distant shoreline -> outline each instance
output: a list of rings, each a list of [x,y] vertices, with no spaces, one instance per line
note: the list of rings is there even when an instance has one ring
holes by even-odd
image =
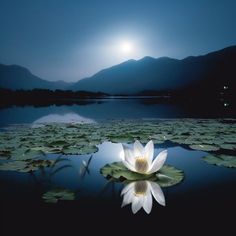
[[[44,89],[22,90],[12,90],[0,88],[0,108],[6,107],[17,106],[36,106],[65,105],[83,105],[95,103],[100,103],[115,100],[143,100],[143,103],[147,105],[158,103],[173,104],[191,105],[196,106],[201,106],[209,104],[214,106],[220,104],[226,107],[231,106],[235,106],[236,100],[234,95],[223,93],[225,94],[208,94],[204,96],[204,94],[193,94],[193,91],[187,92],[189,91],[145,91],[138,94],[127,95],[127,94],[112,95],[100,92],[77,91],[65,90],[50,90]]]

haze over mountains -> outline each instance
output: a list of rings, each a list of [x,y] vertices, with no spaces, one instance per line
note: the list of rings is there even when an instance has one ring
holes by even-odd
[[[203,56],[188,57],[182,60],[179,60],[166,57],[159,58],[145,57],[140,60],[130,60],[120,64],[100,71],[91,77],[80,80],[76,83],[56,82],[50,82],[33,75],[26,69],[22,67],[13,65],[13,66],[0,65],[0,87],[12,89],[32,89],[36,88],[55,89],[84,90],[94,92],[102,92],[112,94],[134,94],[151,91],[171,91],[194,90],[201,91],[206,93],[212,91],[218,90],[224,86],[228,88],[236,89],[236,46],[232,46],[218,51],[213,52]]]
[[[42,79],[34,75],[27,69],[21,66],[15,65],[6,65],[0,64],[0,88],[6,88],[14,90],[21,89],[27,90],[31,90],[36,88],[45,89],[52,89],[50,90],[59,89],[67,89],[74,84],[72,83],[68,83],[63,81],[59,81],[53,82]]]
[[[235,84],[236,72],[236,46],[234,46],[202,56],[190,57],[180,60],[165,57],[155,59],[150,57],[146,57],[138,61],[130,60],[123,63],[101,71],[89,78],[81,80],[72,86],[73,89],[78,89],[94,91],[101,91],[112,94],[128,94],[151,90],[160,91],[185,89],[190,87],[204,85],[205,89],[210,89],[214,87],[219,87],[226,83],[228,87],[231,83]]]

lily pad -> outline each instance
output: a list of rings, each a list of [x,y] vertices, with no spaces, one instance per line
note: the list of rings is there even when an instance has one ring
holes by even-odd
[[[176,168],[172,166],[166,165],[164,165],[159,171],[156,175],[158,177],[157,181],[161,187],[169,187],[175,185],[179,183],[184,179],[184,175],[183,171]]]
[[[172,186],[179,183],[183,180],[184,176],[183,171],[177,169],[171,166],[165,165],[156,173],[151,174],[149,175],[141,174],[134,172],[131,171],[124,166],[122,162],[113,162],[115,163],[108,164],[104,166],[104,167],[100,169],[101,174],[106,178],[113,178],[114,180],[121,181],[132,181],[145,180],[156,181],[160,186],[165,187]]]
[[[133,137],[129,135],[123,135],[125,134],[121,135],[108,136],[108,140],[114,143],[119,143],[124,142],[129,143],[134,142],[134,138]]]
[[[51,190],[43,194],[42,198],[43,198],[45,202],[50,203],[57,203],[59,201],[64,200],[68,201],[69,200],[74,200],[75,198],[75,193],[70,190],[66,189],[53,189],[55,190]]]
[[[84,154],[90,154],[94,153],[98,151],[98,147],[97,147],[93,145],[86,145],[88,146],[84,146],[80,149],[80,153],[81,155]]]
[[[25,170],[26,166],[26,162],[24,161],[12,161],[10,162],[6,162],[0,165],[0,170],[3,171],[13,171],[24,172],[28,172],[28,170]]]
[[[66,155],[79,155],[80,153],[80,148],[82,147],[74,146],[68,146],[66,147],[65,147],[62,149],[62,153]]]
[[[231,150],[236,150],[236,144],[226,143],[225,144],[221,144],[220,146],[222,149]]]
[[[44,154],[46,153],[41,150],[34,150],[30,148],[22,147],[20,148],[13,151],[12,150],[12,154],[11,159],[14,160],[31,160],[38,157],[46,155]]]
[[[191,145],[189,146],[190,148],[195,150],[206,151],[206,152],[209,151],[218,151],[220,148],[216,146],[212,145],[203,144],[199,144],[197,145]]]
[[[7,150],[0,150],[0,159],[7,159],[11,157],[11,151]]]
[[[37,159],[39,160],[22,160],[12,161],[6,162],[0,165],[0,170],[10,171],[27,172],[35,171],[41,168],[49,167],[55,162],[51,160],[41,160]]]
[[[207,162],[209,164],[220,166],[222,166],[232,168],[236,168],[236,156],[233,156],[221,154],[222,155],[210,155],[203,158],[203,160]]]
[[[50,142],[49,141],[48,146],[58,147],[68,145],[68,143],[64,140],[55,140]]]

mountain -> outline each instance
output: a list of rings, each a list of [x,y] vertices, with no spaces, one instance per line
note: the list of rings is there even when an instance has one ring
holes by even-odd
[[[236,46],[232,46],[218,51],[213,52],[203,56],[193,56],[180,60],[165,57],[159,58],[145,57],[140,60],[130,60],[115,66],[102,70],[89,78],[83,79],[74,84],[70,89],[77,90],[84,90],[96,92],[99,91],[111,94],[135,94],[147,91],[175,91],[192,90],[204,92],[217,91],[223,87],[221,86],[233,87],[236,92]]]
[[[6,65],[0,64],[0,88],[5,88],[14,90],[19,89],[30,90],[35,88],[48,89],[66,89],[73,85],[73,83],[67,83],[63,81],[49,82],[51,81],[44,80],[34,75],[27,69],[23,67],[16,65]]]
[[[19,89],[29,90],[37,88],[56,90],[54,89],[71,90],[83,90],[91,92],[100,92],[117,95],[118,94],[140,94],[145,95],[166,93],[167,92],[188,94],[190,96],[199,96],[211,94],[215,95],[221,93],[225,89],[232,94],[236,94],[236,46],[233,46],[201,56],[192,56],[181,60],[165,57],[158,58],[146,57],[139,60],[130,60],[115,66],[102,70],[91,77],[83,79],[75,83],[67,83],[63,81],[50,82],[42,79],[34,75],[27,69],[23,67],[15,65],[4,65],[0,64],[0,88],[5,88],[14,90]]]

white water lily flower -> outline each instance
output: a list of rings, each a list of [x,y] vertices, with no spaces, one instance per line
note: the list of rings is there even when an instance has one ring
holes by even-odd
[[[147,143],[145,147],[137,140],[136,140],[132,149],[122,144],[123,150],[121,157],[123,164],[131,171],[143,174],[151,174],[156,172],[161,169],[167,157],[167,150],[165,150],[158,154],[158,155],[153,161],[154,149],[154,145],[152,140]]]
[[[146,181],[136,181],[138,182],[133,182],[129,184],[124,187],[121,193],[122,196],[123,194],[123,201],[121,207],[123,207],[128,204],[132,203],[132,210],[133,214],[137,213],[142,207],[148,215],[151,211],[153,202],[152,195],[157,202],[163,206],[165,206],[165,198],[163,193],[160,187],[156,182]]]

